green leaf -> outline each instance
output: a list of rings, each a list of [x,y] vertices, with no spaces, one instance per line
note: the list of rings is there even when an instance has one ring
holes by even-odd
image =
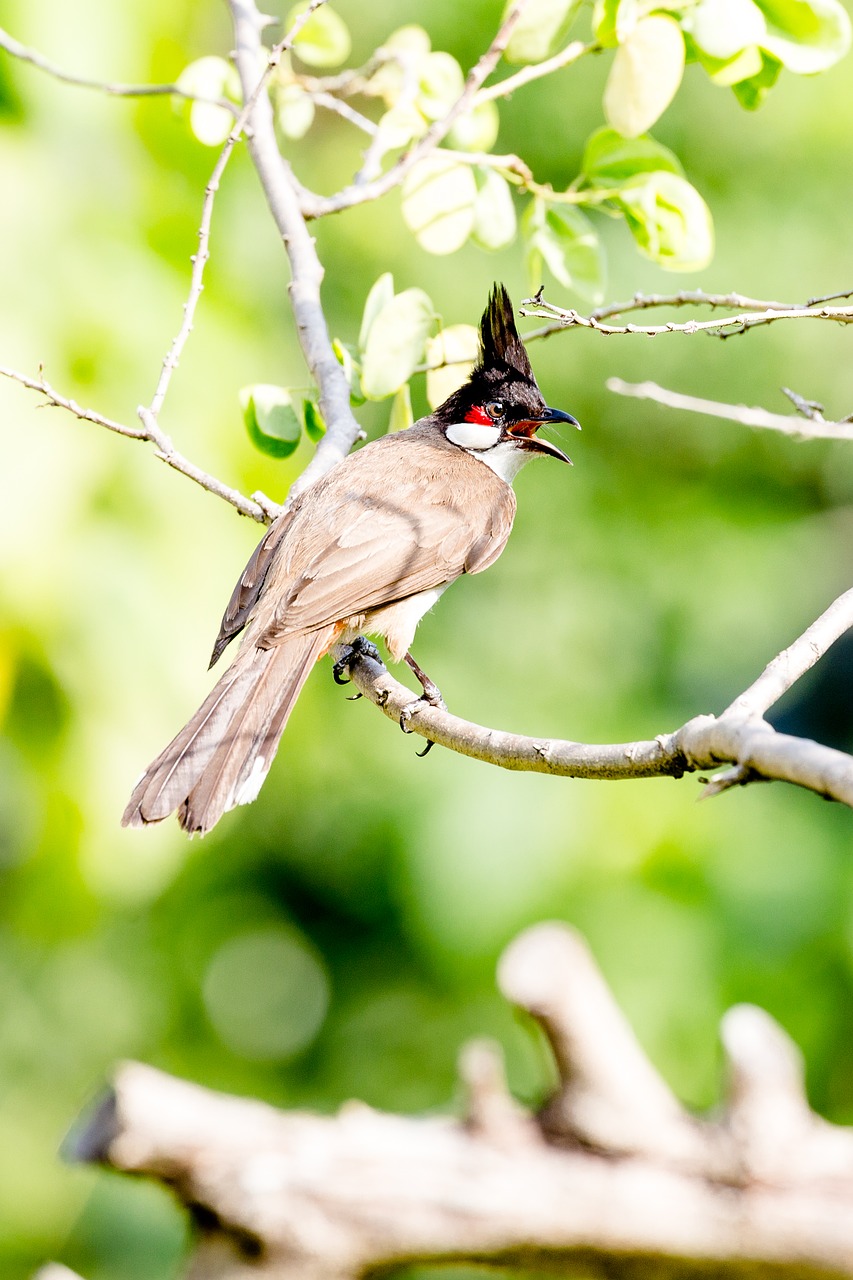
[[[382,310],[390,303],[394,296],[394,289],[393,276],[389,271],[379,276],[369,291],[365,303],[358,341],[358,348],[362,353],[366,348],[369,332],[373,323]]]
[[[479,334],[477,328],[469,324],[457,324],[443,329],[426,343],[426,357],[428,365],[437,367],[429,369],[426,376],[426,390],[428,403],[433,410],[467,381],[479,351]]]
[[[302,406],[304,429],[309,439],[316,443],[322,438],[326,431],[326,425],[315,400],[305,398]]]
[[[275,117],[277,125],[286,138],[298,139],[304,136],[310,128],[315,116],[314,100],[297,84],[289,84],[279,89],[275,96]]]
[[[417,72],[421,59],[431,51],[430,35],[421,27],[416,25],[407,25],[393,32],[376,52],[383,57],[383,61],[370,78],[370,90],[372,95],[381,97],[390,108],[397,103],[404,85]]]
[[[350,390],[350,403],[355,406],[362,405],[366,399],[361,390],[357,367],[353,352],[349,345],[343,343],[337,338],[332,339],[332,348],[335,355],[342,367]]]
[[[756,46],[749,46],[728,59],[717,59],[697,50],[698,59],[714,84],[724,87],[730,87],[744,80],[751,79],[762,71],[764,63],[763,55]]]
[[[330,7],[325,6],[316,10],[308,19],[297,35],[293,43],[293,50],[306,65],[318,67],[332,67],[340,65],[348,58],[351,51],[351,39],[348,27],[341,17]],[[285,25],[285,31],[290,28],[298,17],[309,7],[303,2],[290,10]]]
[[[177,81],[177,85],[184,93],[212,99],[229,97],[236,102],[239,98],[239,80],[235,78],[235,71],[223,58],[207,56],[190,63],[183,71]],[[228,109],[213,102],[192,101],[189,107],[189,123],[194,136],[206,146],[220,146],[228,136],[234,123],[234,116]]]
[[[514,28],[504,53],[505,60],[513,64],[538,62],[547,57],[562,34],[567,30],[579,7],[581,0],[529,0],[521,18]],[[506,18],[516,0],[507,0],[502,19]]]
[[[478,169],[475,176],[479,188],[475,205],[475,220],[472,238],[481,247],[488,250],[497,250],[511,243],[515,236],[517,227],[515,208],[509,184],[497,171],[489,169]]]
[[[464,78],[459,62],[448,53],[439,51],[426,54],[421,60],[419,72],[419,86],[415,104],[427,119],[432,120],[442,118],[461,95],[464,87]]]
[[[672,100],[681,82],[685,60],[684,40],[680,28],[671,18],[658,14],[641,19],[617,50],[606,84],[603,102],[605,115],[609,124],[625,137],[636,137],[646,132],[657,120]]]
[[[761,43],[766,33],[766,22],[760,8],[751,0],[700,0],[699,4],[685,12],[681,21],[682,28],[691,35],[698,49],[712,58],[726,62],[747,48]]]
[[[496,103],[492,101],[486,101],[458,118],[450,130],[447,140],[450,147],[455,149],[476,152],[489,152],[497,140],[500,121],[499,113]]]
[[[606,188],[616,186],[639,173],[666,170],[683,176],[682,167],[677,157],[666,148],[647,135],[634,138],[625,138],[614,129],[603,127],[594,132],[587,141],[582,162],[582,171],[587,181],[592,185]]]
[[[437,153],[417,164],[409,173],[402,186],[402,212],[405,222],[413,232],[419,244],[428,252],[439,255],[452,253],[463,245],[474,228],[477,191],[475,180],[470,167],[441,154]]]
[[[670,172],[637,175],[624,184],[615,203],[623,213],[641,253],[668,269],[684,271],[701,269],[709,263],[713,254],[713,226],[710,213],[702,197],[685,179]]]
[[[605,267],[603,251],[592,222],[574,205],[550,204],[536,197],[526,212],[522,225],[526,240],[526,262],[531,288],[537,288],[542,282],[542,269],[544,264],[559,282],[595,303],[603,299]]]
[[[267,384],[256,384],[242,389],[239,394],[245,424],[251,440],[258,449],[272,457],[283,458],[293,453],[297,447],[301,436],[301,423],[293,407],[291,393],[285,388]]]
[[[434,320],[433,305],[428,295],[422,289],[410,288],[397,295],[379,312],[369,329],[362,362],[361,383],[364,394],[370,399],[382,399],[397,391],[410,377],[423,356],[426,339]]]
[[[768,33],[760,42],[760,46],[790,70],[798,74],[812,74],[827,70],[842,58],[851,48],[851,18],[838,0],[757,0],[758,6],[764,15]]]
[[[380,117],[377,127],[380,133],[383,146],[383,154],[388,151],[408,146],[410,142],[422,136],[428,130],[428,123],[423,115],[412,105],[399,104],[392,107]]]
[[[406,429],[412,425],[414,421],[409,383],[405,382],[398,390],[392,401],[388,430],[391,433]]]
[[[761,105],[770,90],[775,84],[782,69],[782,64],[777,60],[763,53],[761,70],[751,77],[733,84],[732,88],[741,105],[748,110],[755,110]]]

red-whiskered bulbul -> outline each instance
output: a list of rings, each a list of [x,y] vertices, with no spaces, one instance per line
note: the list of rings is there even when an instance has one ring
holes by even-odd
[[[406,429],[363,446],[306,490],[271,525],[249,561],[230,599],[213,651],[211,667],[237,633],[246,632],[237,657],[187,724],[150,766],[136,786],[123,816],[124,826],[160,821],[176,810],[181,827],[191,833],[209,831],[226,810],[255,799],[270,766],[293,705],[314,663],[336,645],[347,645],[367,634],[383,638],[393,661],[406,660],[422,684],[426,700],[436,704],[441,696],[408,653],[418,622],[459,575],[484,571],[501,555],[512,526],[517,503],[510,483],[524,464],[538,453],[570,462],[559,448],[534,434],[546,423],[578,423],[571,415],[546,406],[514,322],[511,302],[504,287],[495,285],[480,324],[480,353],[468,381],[430,414]],[[346,658],[334,667],[340,681]]]

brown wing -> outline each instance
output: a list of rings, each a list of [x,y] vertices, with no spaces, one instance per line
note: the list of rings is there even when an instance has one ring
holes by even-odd
[[[465,572],[476,573],[488,567],[501,553],[511,530],[516,504],[512,489],[479,460],[451,445],[419,437],[416,429],[383,439],[353,455],[306,495],[288,538],[266,578],[263,603],[257,609],[258,643],[265,645],[295,631],[309,631],[448,583]]]
[[[254,551],[234,589],[223,617],[218,635],[213,648],[209,669],[215,664],[231,640],[244,628],[264,586],[266,578],[275,556],[293,520],[294,511],[290,510],[277,518],[270,527]]]

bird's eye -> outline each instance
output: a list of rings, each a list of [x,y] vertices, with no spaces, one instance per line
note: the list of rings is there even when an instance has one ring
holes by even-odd
[[[487,404],[485,407],[487,412],[492,419],[496,420],[500,418],[504,415],[505,405],[503,401],[497,400]]]

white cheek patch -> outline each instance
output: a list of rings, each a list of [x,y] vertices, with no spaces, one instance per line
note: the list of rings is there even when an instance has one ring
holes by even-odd
[[[462,422],[450,425],[446,432],[447,439],[456,445],[464,449],[485,450],[495,446],[501,434],[500,427],[470,422]]]

